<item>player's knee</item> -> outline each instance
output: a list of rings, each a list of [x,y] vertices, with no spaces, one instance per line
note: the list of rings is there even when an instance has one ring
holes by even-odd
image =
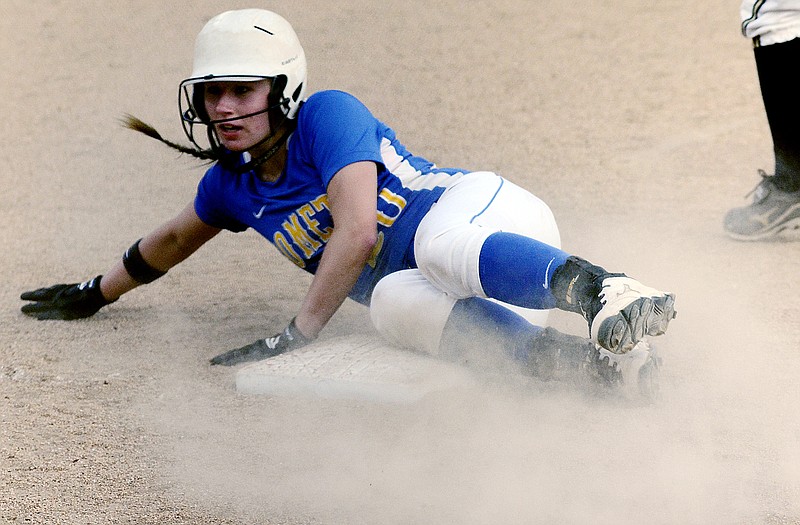
[[[398,346],[434,354],[438,353],[441,335],[455,300],[439,290],[426,280],[418,270],[405,270],[385,276],[376,286],[371,297],[370,310],[371,321],[378,332],[391,343]]]

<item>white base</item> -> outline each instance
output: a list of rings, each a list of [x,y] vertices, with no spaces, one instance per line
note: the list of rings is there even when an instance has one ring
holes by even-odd
[[[247,365],[236,373],[236,387],[239,392],[250,394],[315,397],[397,403],[408,403],[416,401],[432,392],[445,390],[470,381],[469,373],[461,367],[423,355],[390,347],[383,342],[370,337],[357,335],[336,338],[315,343],[292,352]]]

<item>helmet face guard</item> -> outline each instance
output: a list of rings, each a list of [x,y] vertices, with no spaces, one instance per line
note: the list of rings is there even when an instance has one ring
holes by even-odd
[[[249,82],[264,80],[272,80],[272,85],[264,109],[251,113],[229,118],[212,120],[207,111],[204,100],[206,79],[188,79],[182,82],[179,87],[179,111],[184,132],[189,140],[199,149],[205,149],[197,140],[194,133],[195,125],[202,125],[207,127],[206,131],[208,146],[213,150],[219,148],[219,143],[213,126],[221,123],[237,121],[262,114],[268,113],[270,128],[274,132],[286,120],[290,101],[283,96],[283,86],[286,80],[281,77],[270,79],[262,77],[237,77],[233,78],[215,78],[214,81],[226,81]]]
[[[219,149],[219,143],[213,128],[214,124],[232,120],[238,120],[268,111],[271,129],[276,130],[285,119],[294,119],[297,111],[304,100],[306,88],[306,61],[304,51],[292,27],[285,19],[270,11],[259,9],[246,9],[235,11],[227,11],[211,19],[198,34],[195,44],[194,64],[192,74],[179,85],[179,111],[186,136],[198,148],[203,149],[196,140],[194,126],[199,123],[207,127],[207,139],[212,149]],[[215,81],[256,81],[270,78],[272,85],[266,107],[263,111],[230,119],[211,121],[205,107],[204,98],[204,83]]]

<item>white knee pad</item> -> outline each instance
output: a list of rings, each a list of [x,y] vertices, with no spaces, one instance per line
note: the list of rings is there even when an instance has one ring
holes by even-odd
[[[398,346],[437,355],[442,334],[456,299],[437,289],[416,268],[393,273],[380,280],[373,291],[370,306],[370,317],[377,331],[391,343]]]

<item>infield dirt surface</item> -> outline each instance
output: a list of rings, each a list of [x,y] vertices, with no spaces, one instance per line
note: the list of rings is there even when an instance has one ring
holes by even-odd
[[[738,31],[738,2],[565,2],[545,4],[523,0],[366,2],[348,1],[267,2],[3,0],[0,9],[0,124],[1,136],[0,249],[0,522],[55,524],[571,524],[800,524],[800,323],[800,243],[739,244],[722,235],[722,216],[758,182],[757,168],[772,169],[771,145],[750,46]],[[663,357],[661,400],[645,405],[498,374],[406,404],[242,395],[234,389],[235,369],[209,367],[209,357],[280,330],[295,312],[310,279],[254,233],[223,234],[158,282],[133,292],[87,321],[39,322],[20,314],[20,292],[46,285],[84,280],[106,271],[131,243],[190,203],[204,166],[118,124],[124,112],[136,115],[172,139],[183,140],[176,102],[177,84],[190,73],[194,36],[208,19],[222,10],[253,6],[274,9],[293,23],[308,54],[310,91],[337,88],[356,94],[414,152],[445,166],[496,171],[546,200],[557,215],[565,249],[677,295],[678,316],[667,334],[653,342]],[[373,334],[366,309],[347,302],[321,337]],[[584,321],[576,316],[554,314],[554,326],[583,336]]]

